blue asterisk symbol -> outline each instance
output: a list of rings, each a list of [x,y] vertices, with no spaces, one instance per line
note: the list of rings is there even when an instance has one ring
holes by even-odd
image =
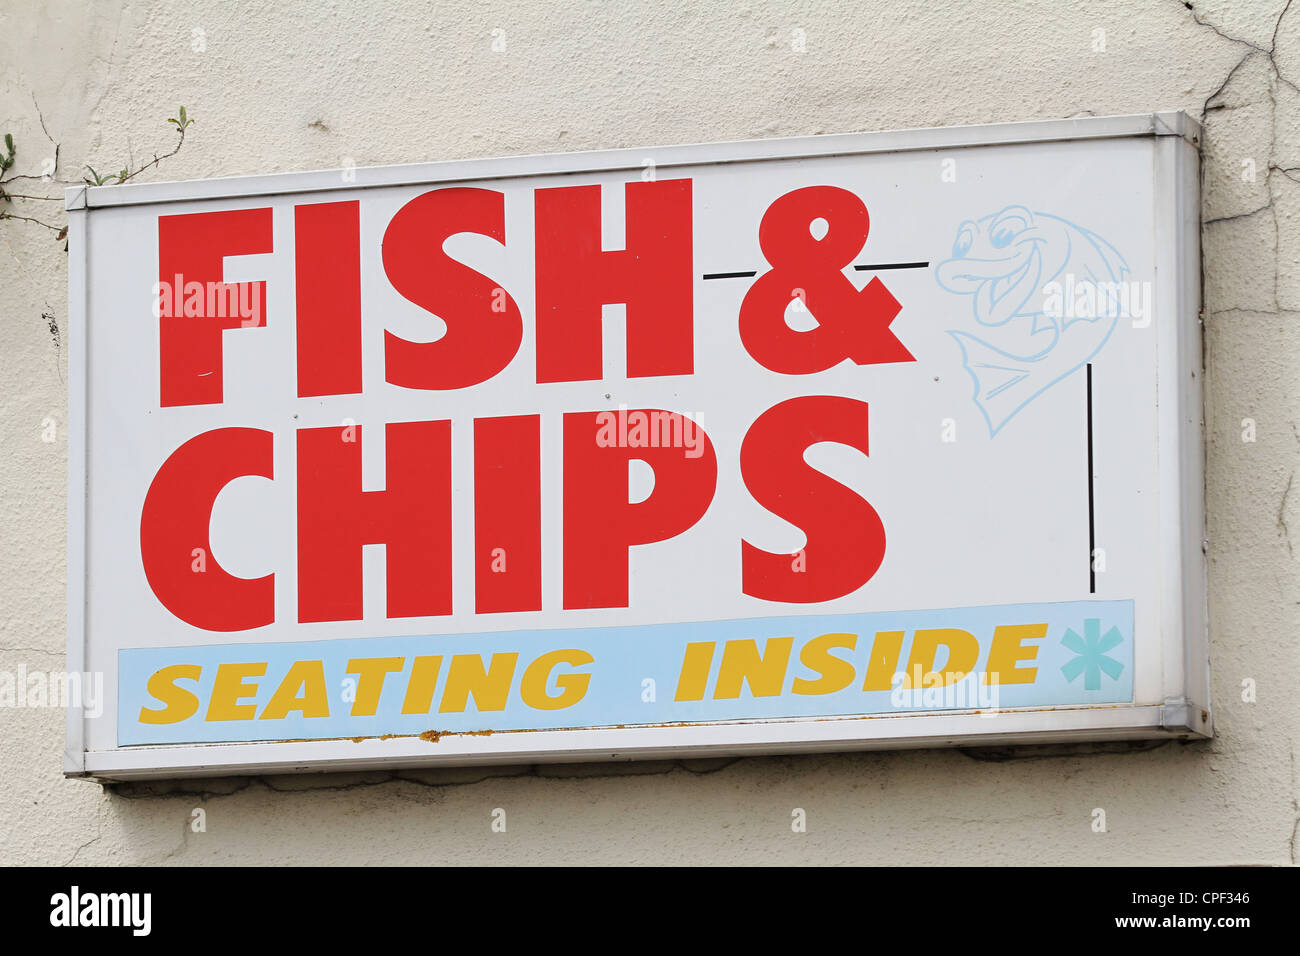
[[[1103,637],[1099,618],[1089,618],[1084,621],[1084,636],[1080,637],[1073,629],[1068,629],[1060,643],[1077,655],[1061,668],[1068,682],[1073,682],[1081,673],[1085,673],[1085,690],[1098,690],[1101,686],[1101,675],[1103,671],[1113,680],[1117,680],[1123,669],[1123,665],[1105,653],[1122,643],[1123,638],[1118,628],[1112,626]]]

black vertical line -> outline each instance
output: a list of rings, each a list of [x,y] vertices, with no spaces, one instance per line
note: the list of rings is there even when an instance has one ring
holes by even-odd
[[[1088,558],[1090,593],[1096,592],[1095,550],[1095,529],[1093,435],[1092,369],[1092,365],[1088,362],[1086,370],[1087,410],[1087,448],[1088,494],[1089,553]]]

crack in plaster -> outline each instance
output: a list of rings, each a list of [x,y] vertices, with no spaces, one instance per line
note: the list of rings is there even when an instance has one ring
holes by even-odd
[[[488,773],[470,780],[430,781],[411,776],[412,771],[366,772],[372,778],[347,783],[294,786],[278,786],[274,781],[281,779],[302,779],[295,775],[273,776],[252,776],[238,779],[236,785],[225,791],[186,789],[187,781],[111,782],[102,785],[107,792],[125,799],[145,799],[182,796],[197,797],[200,802],[235,795],[259,784],[268,791],[279,793],[298,793],[327,791],[342,792],[399,783],[408,783],[431,789],[473,786],[490,780],[529,777],[551,780],[589,780],[619,778],[631,776],[663,776],[682,771],[695,776],[704,776],[720,772],[747,758],[725,758],[716,766],[706,767],[690,766],[684,761],[675,761],[673,766],[661,769],[638,771],[631,769],[615,773],[546,773],[540,764],[521,767],[516,772]],[[422,772],[436,772],[439,768],[430,768]]]
[[[1294,469],[1289,478],[1280,502],[1276,520],[1277,526],[1280,532],[1284,536],[1289,554],[1294,556],[1292,544],[1289,532],[1289,527],[1285,519],[1285,510],[1295,475]]]
[[[1300,173],[1300,167],[1284,167],[1275,161],[1278,135],[1278,107],[1274,82],[1269,82],[1266,90],[1271,110],[1270,117],[1268,152],[1265,180],[1269,201],[1266,205],[1248,213],[1204,221],[1202,233],[1212,224],[1251,217],[1267,210],[1272,215],[1274,235],[1273,290],[1274,307],[1272,314],[1282,316],[1289,310],[1281,310],[1278,289],[1281,274],[1280,261],[1282,256],[1278,219],[1274,206],[1278,199],[1273,174],[1278,173],[1292,182],[1300,183],[1295,173]],[[1228,108],[1212,105],[1215,98],[1222,94],[1242,66],[1255,55],[1262,55],[1267,58],[1274,80],[1299,93],[1300,88],[1282,73],[1276,62],[1277,40],[1282,24],[1295,0],[1289,0],[1275,21],[1268,49],[1230,35],[1196,15],[1191,2],[1184,3],[1195,21],[1227,40],[1242,44],[1251,50],[1229,71],[1224,81],[1204,102],[1201,120],[1207,143],[1210,139],[1209,112]],[[1300,846],[1300,785],[1296,780],[1295,750],[1291,754],[1291,809],[1295,819],[1288,844],[1289,858],[1293,866],[1299,862]],[[1286,542],[1288,554],[1295,557],[1285,512],[1295,477],[1293,468],[1280,498],[1276,519],[1277,529]],[[1218,315],[1227,315],[1233,312],[1259,310],[1218,309]],[[1291,421],[1292,434],[1300,441],[1300,433]]]

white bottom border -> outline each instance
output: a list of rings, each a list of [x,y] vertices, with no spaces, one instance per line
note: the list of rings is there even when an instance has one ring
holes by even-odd
[[[446,734],[434,742],[415,737],[129,747],[114,750],[85,752],[83,765],[66,767],[66,775],[109,781],[233,775],[406,769],[459,766],[670,759],[863,750],[881,750],[1201,737],[1211,736],[1208,709],[1182,700],[1162,705],[1038,710],[791,719],[703,724],[461,734]]]

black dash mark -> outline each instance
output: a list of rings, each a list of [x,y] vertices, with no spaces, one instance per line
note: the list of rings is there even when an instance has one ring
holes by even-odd
[[[898,269],[929,268],[930,262],[906,262],[904,263],[882,263],[858,265],[853,266],[856,271],[878,271]]]
[[[900,269],[929,268],[930,262],[906,262],[904,263],[878,263],[853,266],[856,271],[879,271]],[[754,277],[757,273],[753,271],[736,271],[734,272],[711,273],[701,276],[705,280]]]
[[[1089,537],[1089,563],[1090,593],[1096,593],[1096,575],[1094,555],[1095,551],[1095,521],[1093,467],[1093,437],[1092,364],[1088,363],[1086,367],[1087,424],[1088,507]]]

